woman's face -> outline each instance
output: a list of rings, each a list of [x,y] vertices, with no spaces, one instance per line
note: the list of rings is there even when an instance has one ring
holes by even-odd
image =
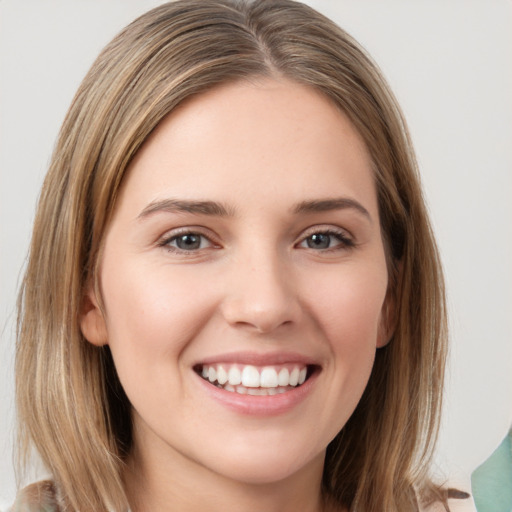
[[[300,471],[321,471],[326,446],[344,425],[361,397],[372,368],[376,348],[388,341],[386,292],[388,279],[370,159],[363,143],[346,116],[315,90],[282,79],[224,85],[185,103],[162,122],[137,154],[123,185],[113,219],[107,232],[100,270],[100,285],[106,313],[103,317],[92,292],[82,318],[82,330],[91,343],[109,344],[121,382],[133,407],[135,453],[150,466],[194,468],[244,482],[260,483],[278,481]]]

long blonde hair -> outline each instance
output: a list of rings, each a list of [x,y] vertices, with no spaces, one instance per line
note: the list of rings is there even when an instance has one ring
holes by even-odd
[[[87,343],[80,332],[79,320],[84,291],[90,282],[97,286],[97,268],[103,240],[126,169],[136,153],[160,121],[180,103],[219,84],[259,76],[283,76],[319,90],[349,117],[365,142],[372,158],[390,277],[390,294],[394,295],[396,327],[390,344],[378,350],[369,384],[352,417],[327,448],[323,484],[325,494],[349,509],[394,511],[417,510],[416,493],[427,488],[427,471],[438,428],[446,351],[444,287],[438,254],[427,216],[409,136],[398,105],[375,64],[348,34],[311,8],[289,0],[236,1],[226,0],[185,0],[162,5],[135,20],[104,49],[81,84],[63,124],[38,206],[28,264],[20,295],[16,368],[17,402],[20,430],[19,444],[22,462],[32,445],[38,450],[70,510],[121,511],[128,507],[122,479],[124,461],[132,446],[130,405],[118,381],[109,350]]]

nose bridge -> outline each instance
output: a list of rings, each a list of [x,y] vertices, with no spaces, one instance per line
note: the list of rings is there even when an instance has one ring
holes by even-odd
[[[249,327],[259,332],[269,332],[285,324],[296,322],[298,305],[291,276],[290,262],[279,252],[278,248],[267,243],[237,255],[236,260],[232,262],[229,283],[226,293],[224,304],[224,315],[229,324]]]

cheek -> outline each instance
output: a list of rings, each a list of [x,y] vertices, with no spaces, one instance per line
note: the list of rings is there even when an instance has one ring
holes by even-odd
[[[330,278],[322,281],[324,285],[315,287],[315,293],[310,303],[315,310],[317,325],[322,331],[322,338],[327,341],[332,364],[329,368],[333,391],[342,407],[337,410],[351,411],[357,404],[365,388],[373,366],[376,351],[382,308],[386,294],[387,284],[387,273],[384,266],[359,268],[354,265],[330,276]],[[342,423],[348,419],[343,414]]]
[[[183,381],[184,352],[191,340],[195,338],[211,314],[215,303],[214,290],[198,287],[200,280],[195,280],[182,271],[177,272],[168,266],[146,265],[136,262],[120,262],[104,268],[104,296],[107,319],[108,341],[120,381],[133,407],[145,417],[151,418],[155,411],[159,411],[165,421],[171,422],[172,414],[161,403],[178,403],[185,398],[186,388]]]
[[[379,322],[387,285],[387,272],[380,267],[360,266],[356,264],[329,270],[329,274],[317,275],[316,285],[310,289],[307,302],[311,318],[315,318],[315,327],[319,339],[324,340],[327,355],[322,377],[328,384],[328,390],[314,417],[315,424],[324,426],[325,432],[324,438],[330,441],[340,431],[354,411],[365,389],[372,370],[375,356]]]
[[[382,309],[387,289],[387,273],[378,269],[372,272],[366,270],[360,270],[354,266],[332,274],[315,287],[309,302],[316,312],[315,316],[326,337],[330,342],[333,350],[341,349],[355,353],[364,352],[363,347],[368,346],[375,350]]]
[[[166,364],[175,359],[199,330],[212,313],[215,304],[214,291],[198,286],[200,279],[191,281],[190,276],[183,272],[171,272],[169,267],[159,267],[154,265],[135,264],[105,265],[103,286],[105,291],[105,304],[107,319],[108,342],[118,365],[128,365],[135,371],[140,373],[144,368],[141,362],[150,360]]]

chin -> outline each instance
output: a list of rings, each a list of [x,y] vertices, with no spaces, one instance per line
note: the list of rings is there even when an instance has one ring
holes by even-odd
[[[279,445],[269,443],[265,447],[261,447],[254,443],[250,445],[231,446],[229,454],[225,452],[220,456],[215,456],[210,467],[214,472],[232,480],[247,484],[258,485],[267,485],[280,482],[310,468],[317,469],[323,467],[325,455],[325,449],[317,453],[311,452],[311,447],[287,446],[283,442]]]

